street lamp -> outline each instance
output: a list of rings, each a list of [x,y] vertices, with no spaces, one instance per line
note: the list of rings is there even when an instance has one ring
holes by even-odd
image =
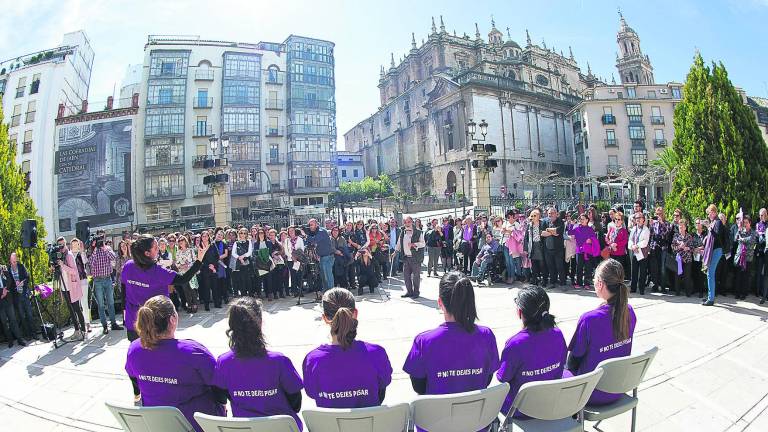
[[[465,213],[465,204],[466,200],[465,189],[465,179],[466,169],[463,165],[460,168],[460,173],[462,180],[462,196],[463,194],[462,201],[462,218],[464,217]]]
[[[525,195],[524,178],[525,172],[524,168],[521,168],[519,172],[520,173],[521,181],[522,195],[522,199],[525,200]]]

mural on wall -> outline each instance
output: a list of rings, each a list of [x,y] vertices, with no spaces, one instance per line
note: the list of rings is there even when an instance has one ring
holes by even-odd
[[[57,176],[58,196],[58,232],[66,232],[73,231],[78,220],[88,220],[92,228],[132,222],[133,214],[130,177],[132,120],[128,119],[62,125],[58,130],[58,149],[55,156],[55,172]]]

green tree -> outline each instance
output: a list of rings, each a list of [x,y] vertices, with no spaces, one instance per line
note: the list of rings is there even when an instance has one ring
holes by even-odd
[[[48,279],[47,256],[44,246],[44,241],[46,233],[42,219],[37,213],[36,207],[26,191],[26,184],[25,177],[16,161],[16,145],[9,145],[8,138],[8,127],[3,121],[3,113],[0,107],[0,240],[0,263],[7,264],[11,252],[17,252],[20,260],[30,269],[30,262],[35,263],[31,269],[34,275],[34,284]],[[27,253],[21,249],[21,232],[22,222],[27,219],[37,219],[38,241],[37,248]]]
[[[683,99],[676,107],[674,117],[675,136],[671,148],[672,155],[665,155],[659,164],[674,176],[672,190],[667,200],[669,209],[681,208],[688,217],[702,217],[708,204],[713,203],[731,219],[742,207],[746,213],[754,214],[765,202],[768,197],[768,150],[765,145],[754,117],[729,79],[727,72],[722,63],[707,66],[698,52],[685,82]]]

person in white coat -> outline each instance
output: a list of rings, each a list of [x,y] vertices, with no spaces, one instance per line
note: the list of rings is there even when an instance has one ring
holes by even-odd
[[[300,263],[294,260],[294,252],[297,251],[303,252],[305,246],[302,238],[297,231],[298,227],[290,226],[287,231],[288,233],[288,237],[284,239],[282,244],[286,257],[286,264],[289,270],[290,278],[290,288],[291,294],[297,297],[301,289],[302,271]]]
[[[645,215],[641,212],[636,212],[633,218],[634,224],[630,232],[628,242],[628,248],[632,255],[631,260],[631,293],[639,291],[641,295],[645,294],[648,266],[648,259],[650,235],[650,231],[646,224]]]

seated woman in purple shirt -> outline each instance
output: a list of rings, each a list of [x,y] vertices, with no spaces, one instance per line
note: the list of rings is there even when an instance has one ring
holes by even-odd
[[[229,328],[226,332],[229,338],[230,351],[223,354],[217,360],[214,379],[216,396],[219,403],[225,404],[228,397],[231,403],[233,417],[260,417],[276,415],[292,415],[301,430],[302,425],[297,414],[300,410],[302,401],[301,390],[303,386],[302,381],[290,360],[284,354],[267,350],[262,329],[262,303],[251,297],[241,297],[233,301],[229,308]]]
[[[521,386],[527,382],[557,379],[562,378],[567,352],[565,340],[561,331],[556,326],[554,316],[549,313],[550,303],[547,293],[542,287],[530,286],[520,290],[515,300],[518,318],[522,321],[523,329],[508,340],[501,354],[501,365],[496,375],[498,380],[510,383],[510,390],[502,407],[502,413],[507,414]],[[515,412],[514,417],[526,418],[522,413]]]
[[[631,355],[632,340],[636,322],[636,317],[633,309],[628,303],[628,289],[624,282],[624,271],[621,263],[613,259],[609,259],[600,263],[594,272],[595,294],[604,301],[597,309],[587,312],[580,317],[576,330],[569,345],[569,354],[564,377],[583,374],[593,371],[602,360]],[[596,405],[609,404],[619,399],[620,395],[594,390],[588,404]]]
[[[499,366],[499,357],[494,334],[489,328],[474,324],[477,317],[474,292],[470,279],[457,272],[451,272],[443,276],[440,282],[438,305],[444,316],[445,322],[436,328],[417,335],[403,367],[404,371],[410,375],[413,388],[418,394],[448,394],[483,389],[487,387]]]
[[[124,321],[128,340],[132,342],[139,337],[135,328],[135,323],[138,309],[149,299],[159,295],[169,296],[169,285],[182,285],[190,281],[200,269],[207,248],[198,247],[197,259],[184,274],[179,274],[174,271],[158,265],[159,246],[155,238],[150,236],[143,236],[131,244],[131,255],[133,259],[126,262],[120,275],[125,291],[125,298]],[[132,379],[134,394],[134,401],[138,403],[141,397],[136,381]]]
[[[303,375],[306,394],[315,401],[318,407],[327,408],[356,408],[378,406],[384,401],[386,388],[391,382],[392,368],[386,352],[381,346],[365,342],[355,340],[358,322],[354,296],[347,289],[335,288],[326,292],[322,297],[323,321],[330,326],[331,344],[324,344],[309,352],[303,361]]]
[[[138,310],[136,326],[140,339],[132,342],[129,347],[125,369],[129,376],[137,380],[145,407],[158,406],[170,406],[178,408],[198,432],[202,430],[193,418],[195,412],[220,416],[225,414],[224,406],[216,402],[212,388],[216,360],[206,347],[193,340],[175,339],[175,333],[179,319],[172,301],[167,296],[155,296],[146,301]]]

